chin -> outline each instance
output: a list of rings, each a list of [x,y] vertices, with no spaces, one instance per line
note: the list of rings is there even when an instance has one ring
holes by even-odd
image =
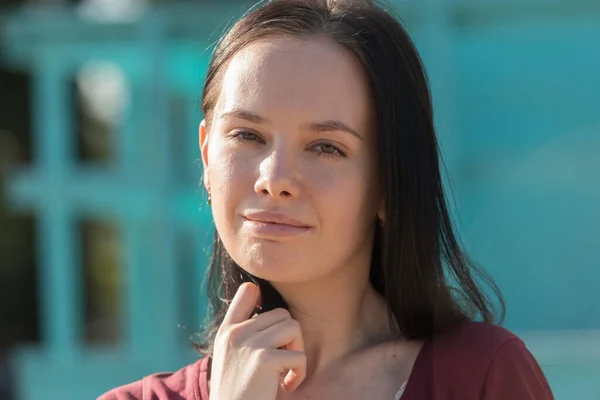
[[[277,242],[259,242],[244,246],[236,251],[230,253],[237,264],[246,271],[255,276],[262,279],[273,282],[282,282],[289,283],[310,280],[313,271],[314,263],[311,263],[308,257],[299,255],[303,253],[290,248],[288,244]]]

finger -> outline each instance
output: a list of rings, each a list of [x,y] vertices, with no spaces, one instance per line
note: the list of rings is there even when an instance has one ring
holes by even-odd
[[[284,371],[288,371],[282,383],[283,387],[286,391],[294,391],[302,382],[306,376],[306,357],[304,352],[285,350],[270,350],[263,353],[266,357],[261,360],[261,364],[268,363],[278,368],[282,368]]]
[[[285,391],[291,392],[295,390],[302,383],[306,376],[307,367],[306,364],[306,357],[304,352],[300,352],[287,350],[278,350],[283,351],[293,354],[294,355],[289,358],[293,358],[294,364],[290,363],[285,366],[290,368],[283,381],[283,387]]]
[[[277,308],[270,311],[260,314],[255,315],[250,319],[242,323],[242,325],[246,325],[250,327],[253,331],[258,332],[262,331],[272,326],[288,320],[292,320],[291,314],[286,309],[282,308]]]
[[[305,372],[303,376],[297,375],[298,369],[294,370],[295,369],[290,369],[286,375],[283,380],[282,386],[287,392],[291,392],[298,388],[298,387],[302,382],[304,380]]]
[[[283,386],[286,391],[292,391],[296,389],[302,382],[306,376],[306,357],[304,357],[304,362],[300,368],[290,369],[290,370],[284,379]],[[291,337],[292,340],[285,344],[285,348],[287,351],[291,351],[300,353],[304,355],[305,351],[302,333],[300,329],[298,328],[299,333]]]
[[[253,340],[255,346],[265,348],[275,348],[295,354],[301,354],[299,361],[294,358],[296,367],[290,364],[281,363],[288,371],[283,381],[283,388],[287,391],[294,391],[302,382],[306,376],[306,361],[304,344],[300,324],[295,319],[286,319],[286,320],[271,326],[260,332],[258,336]]]
[[[284,347],[289,350],[304,352],[304,347],[300,325],[296,320],[290,319],[286,319],[267,328],[257,333],[255,337],[252,340],[253,346],[257,348],[277,348]]]
[[[241,284],[230,304],[222,323],[222,326],[227,326],[243,322],[249,319],[253,311],[260,302],[260,290],[258,286],[249,282]]]

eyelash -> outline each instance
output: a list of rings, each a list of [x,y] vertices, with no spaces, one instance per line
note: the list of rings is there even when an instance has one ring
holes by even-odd
[[[319,143],[312,146],[315,148],[324,146],[328,146],[332,148],[333,152],[329,153],[321,151],[315,151],[318,156],[322,156],[328,158],[346,158],[347,156],[344,152],[334,145],[329,143]],[[243,141],[251,141],[264,142],[257,134],[249,131],[237,131],[233,136],[235,139]],[[251,136],[253,138],[248,138],[247,136]],[[243,136],[248,135],[245,137]]]
[[[347,158],[346,154],[342,151],[336,146],[329,143],[320,143],[313,146],[313,148],[325,146],[330,146],[333,150],[333,152],[329,153],[321,151],[317,151],[318,156],[322,156],[328,158]]]
[[[238,131],[232,136],[236,139],[244,141],[261,141],[262,143],[262,139],[256,134],[250,131]],[[252,135],[253,139],[244,138],[244,135]]]

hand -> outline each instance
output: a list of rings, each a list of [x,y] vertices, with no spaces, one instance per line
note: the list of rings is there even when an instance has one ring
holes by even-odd
[[[216,335],[212,362],[210,400],[275,400],[280,385],[287,391],[294,391],[306,377],[306,360],[303,341],[299,323],[293,319],[287,310],[279,308],[256,315],[250,318],[256,307],[260,305],[260,288],[252,283],[244,283],[239,288]]]

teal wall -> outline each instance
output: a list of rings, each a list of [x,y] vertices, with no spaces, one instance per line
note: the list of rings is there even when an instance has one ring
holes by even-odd
[[[33,211],[38,217],[40,279],[43,345],[21,348],[14,355],[20,399],[90,399],[111,387],[157,371],[176,369],[195,358],[187,344],[189,335],[202,320],[206,304],[199,289],[213,227],[198,182],[200,175],[196,142],[201,82],[210,52],[208,48],[225,23],[244,8],[219,2],[219,6],[174,5],[150,10],[136,22],[110,25],[84,22],[68,11],[44,14],[23,11],[8,15],[4,41],[7,65],[34,73],[34,126],[35,164],[11,175],[9,192],[14,209]],[[547,373],[558,399],[600,399],[600,302],[596,291],[600,283],[600,22],[600,5],[584,1],[538,2],[467,2],[430,0],[417,3],[397,2],[397,9],[414,36],[430,76],[440,138],[459,219],[457,223],[468,249],[497,281],[508,303],[506,326],[522,334]],[[74,228],[77,218],[108,218],[118,226],[123,243],[123,339],[117,347],[85,346],[80,334],[82,319],[78,239]],[[114,162],[109,165],[80,165],[73,161],[73,120],[66,82],[73,72],[87,60],[110,60],[121,68],[129,84],[131,100],[118,127]]]

